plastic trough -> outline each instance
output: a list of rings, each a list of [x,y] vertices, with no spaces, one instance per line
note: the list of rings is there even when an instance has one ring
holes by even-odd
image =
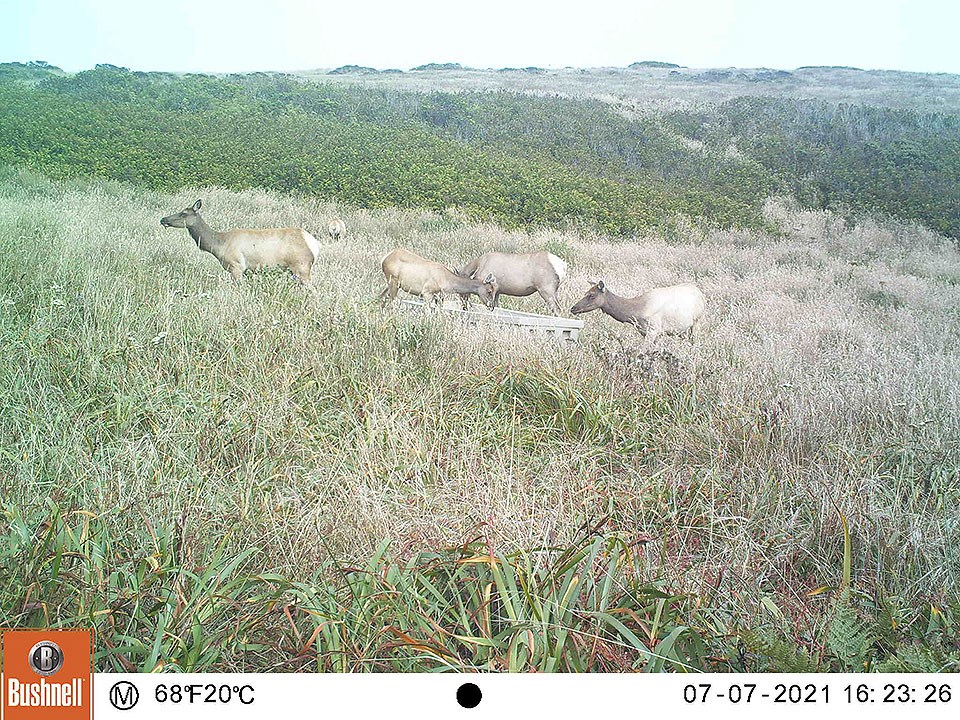
[[[578,340],[579,334],[584,325],[583,320],[537,314],[499,308],[492,311],[482,305],[472,303],[466,310],[458,300],[446,300],[438,309],[445,313],[459,318],[473,324],[481,323],[521,330],[554,337],[559,340],[574,342]],[[401,309],[426,311],[425,304],[421,299],[404,298],[399,300]]]

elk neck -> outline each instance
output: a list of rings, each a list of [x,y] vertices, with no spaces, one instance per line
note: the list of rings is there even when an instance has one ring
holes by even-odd
[[[219,252],[222,246],[222,241],[221,234],[211,228],[198,214],[196,222],[191,226],[187,228],[189,233],[200,249],[211,253],[219,258]]]
[[[604,303],[601,307],[602,312],[621,322],[631,322],[637,315],[640,309],[640,304],[636,301],[639,299],[630,299],[619,296],[608,290],[604,290],[605,299]]]
[[[474,292],[483,285],[483,281],[476,279],[462,277],[451,272],[448,275],[448,282],[452,291],[460,293],[467,292]]]

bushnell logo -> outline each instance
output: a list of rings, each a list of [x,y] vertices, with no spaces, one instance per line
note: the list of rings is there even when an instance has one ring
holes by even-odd
[[[93,654],[92,633],[89,629],[51,630],[0,629],[0,719],[5,720],[92,720],[93,698]]]
[[[62,650],[55,642],[48,640],[44,640],[35,644],[31,649],[29,653],[28,660],[31,669],[39,675],[44,677],[48,677],[54,675],[63,667],[64,661],[64,655]]]

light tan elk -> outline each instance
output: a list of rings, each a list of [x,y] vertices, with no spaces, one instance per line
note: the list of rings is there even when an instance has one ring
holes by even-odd
[[[245,271],[274,266],[287,267],[299,281],[309,287],[312,267],[320,252],[319,242],[308,232],[300,228],[236,229],[221,232],[213,230],[200,216],[201,200],[197,200],[194,205],[174,214],[161,218],[160,222],[164,227],[186,228],[199,248],[214,255],[235,280],[239,280]]]
[[[490,273],[481,280],[461,277],[440,263],[428,260],[404,249],[395,249],[382,260],[381,266],[388,285],[380,294],[379,299],[382,305],[388,301],[395,299],[399,289],[421,297],[429,308],[436,298],[442,300],[443,294],[456,293],[463,295],[475,294],[492,310],[498,287],[496,277]]]
[[[338,218],[334,218],[327,224],[327,231],[330,237],[334,240],[339,240],[346,236],[346,228],[344,222]]]
[[[705,308],[705,299],[698,287],[692,283],[652,289],[636,298],[623,298],[606,289],[603,280],[592,285],[586,294],[570,311],[575,315],[586,313],[597,309],[621,322],[634,325],[646,338],[651,345],[661,333],[673,335],[689,332],[691,339],[696,325],[702,316]]]
[[[526,297],[537,291],[554,315],[562,314],[557,297],[558,288],[566,273],[566,263],[557,256],[547,252],[520,254],[493,252],[482,255],[469,263],[460,270],[459,275],[473,278],[484,277],[490,272],[496,277],[498,284],[498,291],[494,299],[493,308],[497,303],[500,295]]]

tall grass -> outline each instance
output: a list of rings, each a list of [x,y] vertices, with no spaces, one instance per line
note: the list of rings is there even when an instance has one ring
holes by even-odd
[[[209,188],[168,196],[109,183],[57,182],[7,169],[0,177],[0,537],[0,625],[96,625],[103,669],[385,669],[600,670],[956,668],[960,433],[960,253],[940,237],[913,226],[865,221],[856,225],[770,201],[765,215],[777,232],[723,232],[621,242],[554,232],[520,233],[466,223],[459,214],[353,210],[304,198]],[[463,327],[448,319],[376,309],[380,257],[398,244],[454,265],[485,249],[564,248],[572,269],[561,293],[568,306],[595,277],[624,295],[679,280],[697,280],[709,298],[706,325],[693,345],[668,340],[652,354],[629,329],[593,314],[575,347]],[[325,245],[317,267],[318,297],[307,295],[281,273],[262,273],[234,285],[211,256],[199,253],[184,232],[162,229],[157,219],[199,197],[214,227],[300,225],[317,232],[337,212],[349,226],[347,240]],[[539,299],[511,303],[535,311]]]

